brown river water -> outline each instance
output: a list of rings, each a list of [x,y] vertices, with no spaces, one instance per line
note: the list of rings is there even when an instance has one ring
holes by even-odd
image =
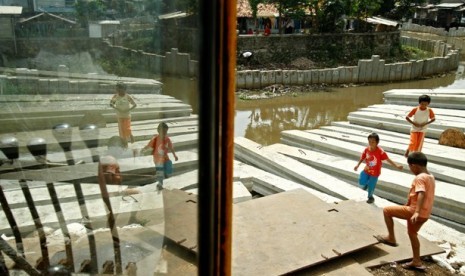
[[[461,64],[457,73],[450,74],[440,77],[422,80],[342,88],[333,88],[323,92],[305,92],[294,95],[286,94],[282,96],[267,99],[253,100],[243,100],[236,96],[235,132],[235,136],[245,137],[263,145],[268,145],[280,142],[280,131],[294,129],[313,129],[328,125],[335,121],[346,121],[349,113],[370,105],[383,103],[383,92],[393,89],[424,89],[447,88],[465,88],[465,80],[462,74],[465,64]],[[193,113],[197,113],[198,105],[196,94],[197,84],[194,80],[162,79],[164,92],[192,105]]]

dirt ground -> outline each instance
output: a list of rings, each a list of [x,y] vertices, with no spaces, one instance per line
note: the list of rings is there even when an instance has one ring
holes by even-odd
[[[448,271],[448,270],[442,267],[435,262],[431,258],[422,260],[425,267],[426,265],[426,272],[413,271],[402,268],[402,263],[389,264],[371,269],[369,269],[369,272],[376,276],[405,276],[422,275],[441,276],[458,275]]]

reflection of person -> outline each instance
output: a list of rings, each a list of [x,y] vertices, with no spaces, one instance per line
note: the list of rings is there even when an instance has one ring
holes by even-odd
[[[415,176],[408,194],[408,200],[406,204],[402,206],[388,206],[383,209],[384,218],[388,232],[388,237],[376,236],[379,242],[392,246],[397,246],[394,230],[394,226],[393,217],[407,220],[407,229],[413,254],[412,261],[403,265],[404,269],[417,270],[425,270],[426,268],[422,263],[420,256],[420,243],[418,237],[418,232],[424,223],[429,219],[433,206],[435,191],[435,177],[429,173],[427,169],[427,158],[422,152],[413,152],[408,155],[407,160],[410,170]]]
[[[116,110],[117,119],[118,119],[119,134],[125,141],[129,141],[134,144],[134,138],[132,134],[131,127],[131,116],[130,111],[134,109],[137,105],[134,100],[130,95],[126,93],[126,86],[123,82],[118,82],[116,86],[116,94],[114,94],[110,102],[110,106]]]
[[[157,126],[158,135],[155,135],[144,148],[143,151],[152,150],[153,160],[156,170],[156,177],[159,182],[157,186],[158,190],[163,188],[163,179],[168,177],[172,172],[172,163],[168,155],[170,151],[177,162],[178,158],[173,147],[171,140],[167,135],[169,126],[163,122]]]
[[[269,25],[268,22],[265,26],[264,33],[265,36],[269,36],[271,34],[271,30]]]
[[[388,162],[393,166],[400,170],[404,169],[402,165],[398,165],[391,160],[383,149],[378,146],[379,142],[379,136],[375,133],[371,133],[368,137],[368,145],[363,152],[358,163],[354,168],[355,172],[364,160],[366,163],[364,170],[360,173],[359,180],[359,184],[364,190],[368,190],[368,198],[367,203],[373,203],[374,199],[373,195],[379,177],[381,173],[382,161],[386,160]]]
[[[119,164],[117,160],[123,153],[127,147],[127,144],[125,140],[118,136],[114,136],[109,139],[108,144],[108,153],[100,158],[99,167],[99,179],[104,178],[106,184],[113,184],[120,185],[122,181]]]
[[[423,95],[419,97],[419,105],[411,110],[407,116],[406,115],[406,120],[411,124],[410,137],[410,142],[408,148],[405,153],[405,157],[409,157],[408,156],[410,152],[421,151],[422,149],[424,139],[427,129],[427,125],[435,121],[435,115],[433,111],[429,106],[431,99],[428,95]]]

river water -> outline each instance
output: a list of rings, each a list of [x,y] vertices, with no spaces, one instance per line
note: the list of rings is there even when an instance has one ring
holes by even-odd
[[[280,131],[294,129],[312,129],[328,125],[335,121],[346,121],[349,113],[370,105],[383,103],[383,92],[393,89],[424,89],[447,88],[465,88],[465,79],[463,74],[465,63],[461,63],[456,73],[449,74],[439,77],[422,80],[342,88],[334,88],[329,91],[315,92],[306,92],[296,95],[286,95],[268,99],[252,100],[243,100],[236,96],[235,136],[244,137],[263,145],[268,145],[280,142]],[[196,89],[197,85],[194,80],[164,79],[164,92],[192,105],[194,113],[197,113],[198,105],[196,101]]]

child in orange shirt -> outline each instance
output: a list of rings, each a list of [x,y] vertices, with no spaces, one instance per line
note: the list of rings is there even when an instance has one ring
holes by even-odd
[[[171,141],[167,134],[169,126],[163,122],[157,126],[158,135],[155,135],[144,148],[142,151],[152,150],[153,160],[156,170],[156,177],[159,182],[156,187],[160,190],[163,188],[163,179],[168,177],[172,172],[172,162],[169,158],[168,154],[170,151],[177,162],[178,158],[175,152]]]
[[[406,120],[411,124],[412,124],[410,132],[410,141],[409,146],[404,155],[407,158],[410,152],[421,151],[428,124],[430,124],[435,121],[435,115],[432,109],[428,107],[432,99],[427,95],[423,95],[419,97],[419,106],[412,109],[406,117]]]
[[[423,266],[420,257],[420,243],[418,237],[418,232],[422,226],[429,218],[431,214],[433,206],[435,191],[435,177],[427,171],[427,158],[422,152],[411,152],[407,159],[410,170],[415,176],[410,189],[406,205],[400,206],[391,206],[383,208],[384,218],[388,232],[387,237],[379,236],[374,237],[380,242],[392,246],[397,246],[394,230],[394,226],[393,217],[407,220],[407,228],[413,254],[412,261],[403,265],[403,268],[411,270],[423,271],[427,268]]]
[[[381,173],[382,161],[386,160],[388,162],[393,166],[401,170],[403,169],[403,166],[395,163],[390,159],[387,154],[382,148],[378,146],[379,142],[379,137],[377,133],[371,133],[368,137],[368,143],[369,145],[363,152],[358,163],[354,168],[355,172],[363,161],[367,162],[364,170],[360,173],[359,180],[359,184],[361,188],[368,191],[368,198],[367,203],[373,203],[374,199],[373,195],[379,177]]]

